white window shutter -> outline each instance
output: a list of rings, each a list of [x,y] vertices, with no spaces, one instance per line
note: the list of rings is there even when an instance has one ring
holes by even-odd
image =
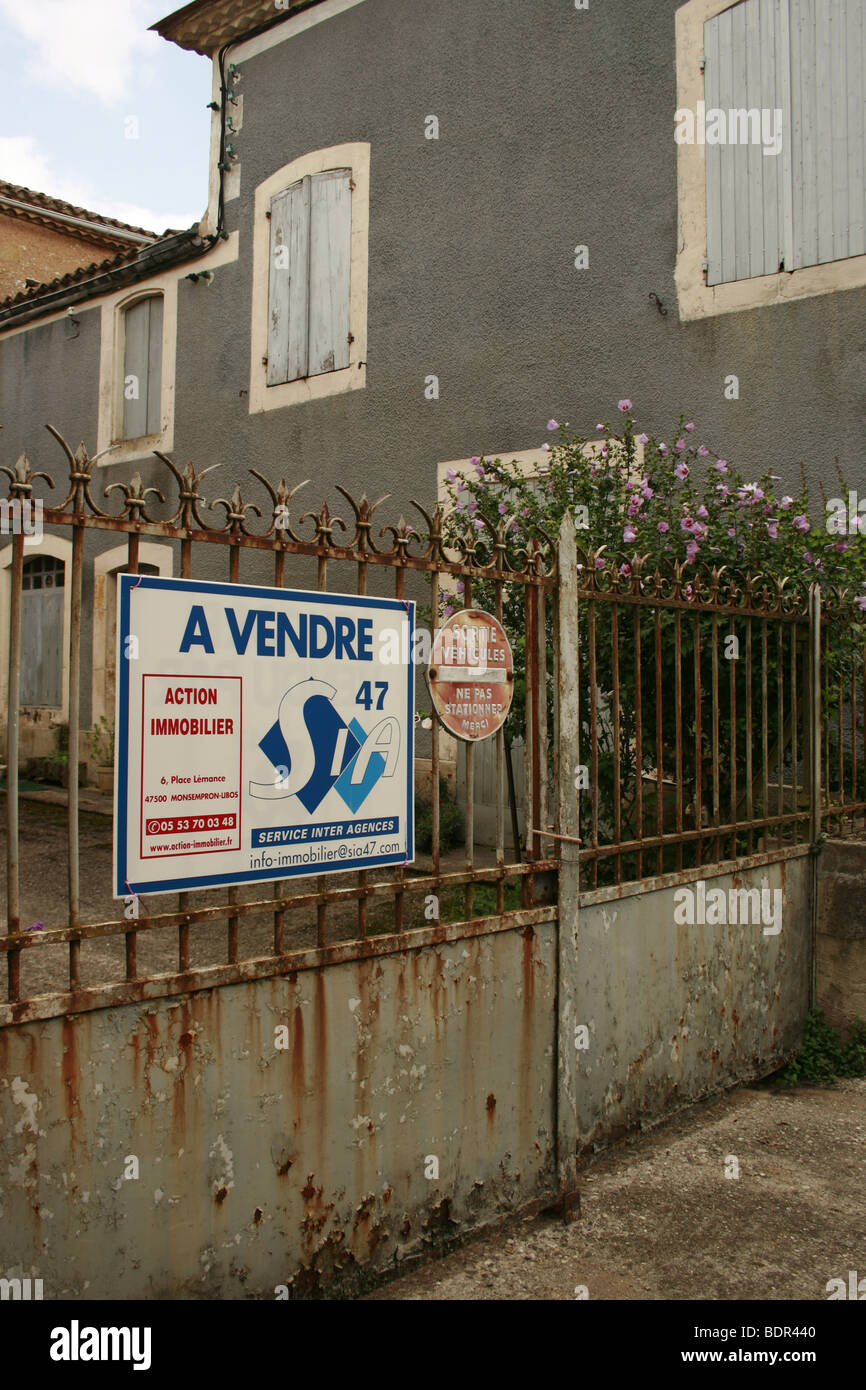
[[[782,151],[765,157],[759,143],[706,145],[708,285],[806,267],[866,253],[866,5],[863,0],[742,0],[705,24],[705,109],[738,110],[781,111]]]
[[[158,433],[161,426],[161,380],[163,303],[161,295],[148,297],[133,304],[124,313],[123,426],[122,438],[133,439]]]
[[[163,336],[163,296],[152,297],[145,301],[149,308],[148,333],[147,399],[146,422],[146,434],[151,435],[159,433],[161,428],[161,379]]]
[[[307,375],[308,351],[310,227],[310,178],[306,177],[271,199],[267,385],[282,384]]]
[[[781,12],[789,0],[744,0],[704,24],[706,112],[724,111],[726,143],[706,145],[708,285],[777,273],[785,255],[787,168],[785,150],[790,141],[790,113],[786,93],[784,16]],[[781,108],[782,153],[764,156],[762,128],[755,131],[745,112],[774,112]],[[728,121],[730,111],[740,112],[750,136],[748,143],[731,143]]]
[[[124,384],[123,439],[134,439],[146,435],[147,405],[147,375],[148,369],[150,302],[146,299],[133,304],[124,312]]]
[[[794,244],[793,269],[866,253],[866,78],[866,15],[863,0],[790,0],[791,94],[793,113],[793,178]]]
[[[309,376],[348,367],[350,359],[349,328],[350,321],[351,199],[351,170],[332,170],[313,177],[310,216],[310,251]]]

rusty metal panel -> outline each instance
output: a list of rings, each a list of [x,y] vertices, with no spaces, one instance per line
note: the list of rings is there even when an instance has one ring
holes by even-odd
[[[293,1297],[355,1293],[374,1277],[508,1212],[555,1197],[552,1084],[556,979],[555,928],[550,923],[183,996],[0,1029],[0,1131],[4,1163],[0,1217],[0,1276],[31,1270],[44,1281],[45,1298],[273,1298],[280,1285]]]

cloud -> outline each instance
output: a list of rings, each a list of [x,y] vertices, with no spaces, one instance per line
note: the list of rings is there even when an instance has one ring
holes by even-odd
[[[25,73],[31,83],[87,92],[107,104],[117,103],[131,92],[136,65],[153,53],[160,43],[158,36],[146,32],[150,17],[146,0],[44,0],[21,4],[21,0],[0,0],[0,14],[11,28],[27,40],[32,50]]]
[[[184,229],[201,219],[204,210],[159,211],[139,205],[105,198],[83,181],[55,172],[49,159],[29,136],[9,137],[0,136],[0,179],[39,191],[86,209],[145,229],[161,232],[167,228]]]

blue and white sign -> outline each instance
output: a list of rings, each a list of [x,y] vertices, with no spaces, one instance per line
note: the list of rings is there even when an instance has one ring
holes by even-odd
[[[413,861],[413,672],[414,604],[406,601],[123,574],[119,576],[115,797],[115,897],[288,878]]]

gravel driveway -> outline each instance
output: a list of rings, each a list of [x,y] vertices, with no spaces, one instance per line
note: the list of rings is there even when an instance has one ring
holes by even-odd
[[[866,1277],[866,1080],[846,1080],[831,1088],[805,1088],[786,1093],[768,1085],[741,1088],[682,1113],[679,1117],[600,1157],[580,1176],[581,1216],[569,1227],[554,1218],[510,1219],[445,1258],[433,1261],[367,1296],[371,1300],[573,1300],[581,1286],[592,1300],[827,1300],[827,1282],[856,1270]],[[735,1169],[729,1159],[737,1159],[739,1178],[724,1176]]]

